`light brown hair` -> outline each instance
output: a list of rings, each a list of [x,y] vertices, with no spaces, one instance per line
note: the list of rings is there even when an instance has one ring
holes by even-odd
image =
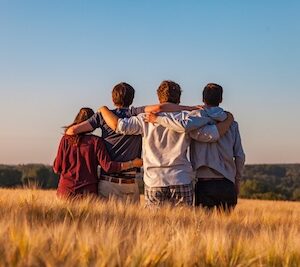
[[[174,82],[169,80],[166,80],[162,82],[157,90],[157,93],[160,103],[170,102],[171,103],[178,104],[180,103],[181,91],[182,93],[180,85]]]

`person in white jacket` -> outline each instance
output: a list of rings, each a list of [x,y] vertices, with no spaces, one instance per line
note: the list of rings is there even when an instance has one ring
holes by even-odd
[[[245,163],[245,155],[242,147],[240,134],[237,122],[233,122],[228,131],[215,142],[201,142],[197,141],[193,138],[190,148],[190,157],[193,168],[196,172],[195,199],[195,205],[204,207],[210,209],[214,208],[226,210],[230,210],[234,208],[237,203],[237,196],[239,192],[239,183]],[[227,114],[219,105],[222,101],[223,88],[219,84],[210,83],[205,86],[203,93],[203,101],[204,103],[203,110],[198,110],[190,113],[190,116],[208,117],[212,119],[212,123],[223,121],[227,118]],[[148,115],[147,121],[157,123],[169,129],[179,132],[184,132],[188,131],[188,126],[189,117],[183,118],[172,118],[165,116],[156,115],[152,113]],[[194,132],[189,134],[193,137],[197,132]]]

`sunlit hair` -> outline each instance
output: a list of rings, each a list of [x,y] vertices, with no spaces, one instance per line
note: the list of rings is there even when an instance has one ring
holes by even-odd
[[[73,126],[85,121],[94,115],[94,111],[90,108],[84,107],[82,108],[81,108],[79,112],[76,116],[72,124],[69,125],[64,127],[65,128],[65,132],[72,126]],[[74,135],[69,137],[70,142],[73,144],[78,144],[80,140],[80,137],[86,133],[82,133],[80,134]]]
[[[180,102],[181,93],[181,89],[180,85],[174,82],[169,80],[166,80],[162,82],[157,90],[157,93],[160,103],[171,102],[169,103],[179,104]]]

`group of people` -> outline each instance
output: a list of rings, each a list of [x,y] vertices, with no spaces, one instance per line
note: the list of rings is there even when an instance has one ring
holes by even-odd
[[[139,202],[140,197],[137,179],[143,166],[144,195],[146,206],[151,207],[157,207],[167,203],[174,206],[183,205],[190,205],[201,206],[208,209],[214,208],[228,210],[233,209],[237,203],[237,198],[239,191],[239,181],[242,175],[245,159],[238,126],[231,113],[225,111],[219,106],[223,97],[223,88],[218,84],[210,83],[205,86],[202,93],[203,104],[198,106],[180,106],[181,88],[176,82],[165,80],[158,86],[157,93],[159,104],[140,107],[131,107],[134,97],[135,91],[132,86],[124,82],[117,84],[112,91],[112,100],[116,108],[110,111],[105,105],[95,113],[89,108],[82,108],[71,125],[65,127],[65,132],[61,140],[53,168],[55,172],[60,174],[60,178],[57,192],[59,196],[71,198],[91,194],[106,199],[113,197],[122,201]],[[96,128],[100,128],[102,132],[102,138],[91,134]]]

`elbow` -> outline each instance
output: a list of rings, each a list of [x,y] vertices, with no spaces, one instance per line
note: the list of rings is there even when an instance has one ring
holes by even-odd
[[[152,113],[160,113],[165,111],[165,110],[162,105],[158,105],[156,107],[155,105],[154,111],[153,109]]]
[[[113,125],[112,125],[111,129],[116,132],[117,132],[117,126],[119,125],[115,124]]]
[[[55,166],[53,166],[53,171],[55,174],[59,174],[60,173],[59,169]]]

